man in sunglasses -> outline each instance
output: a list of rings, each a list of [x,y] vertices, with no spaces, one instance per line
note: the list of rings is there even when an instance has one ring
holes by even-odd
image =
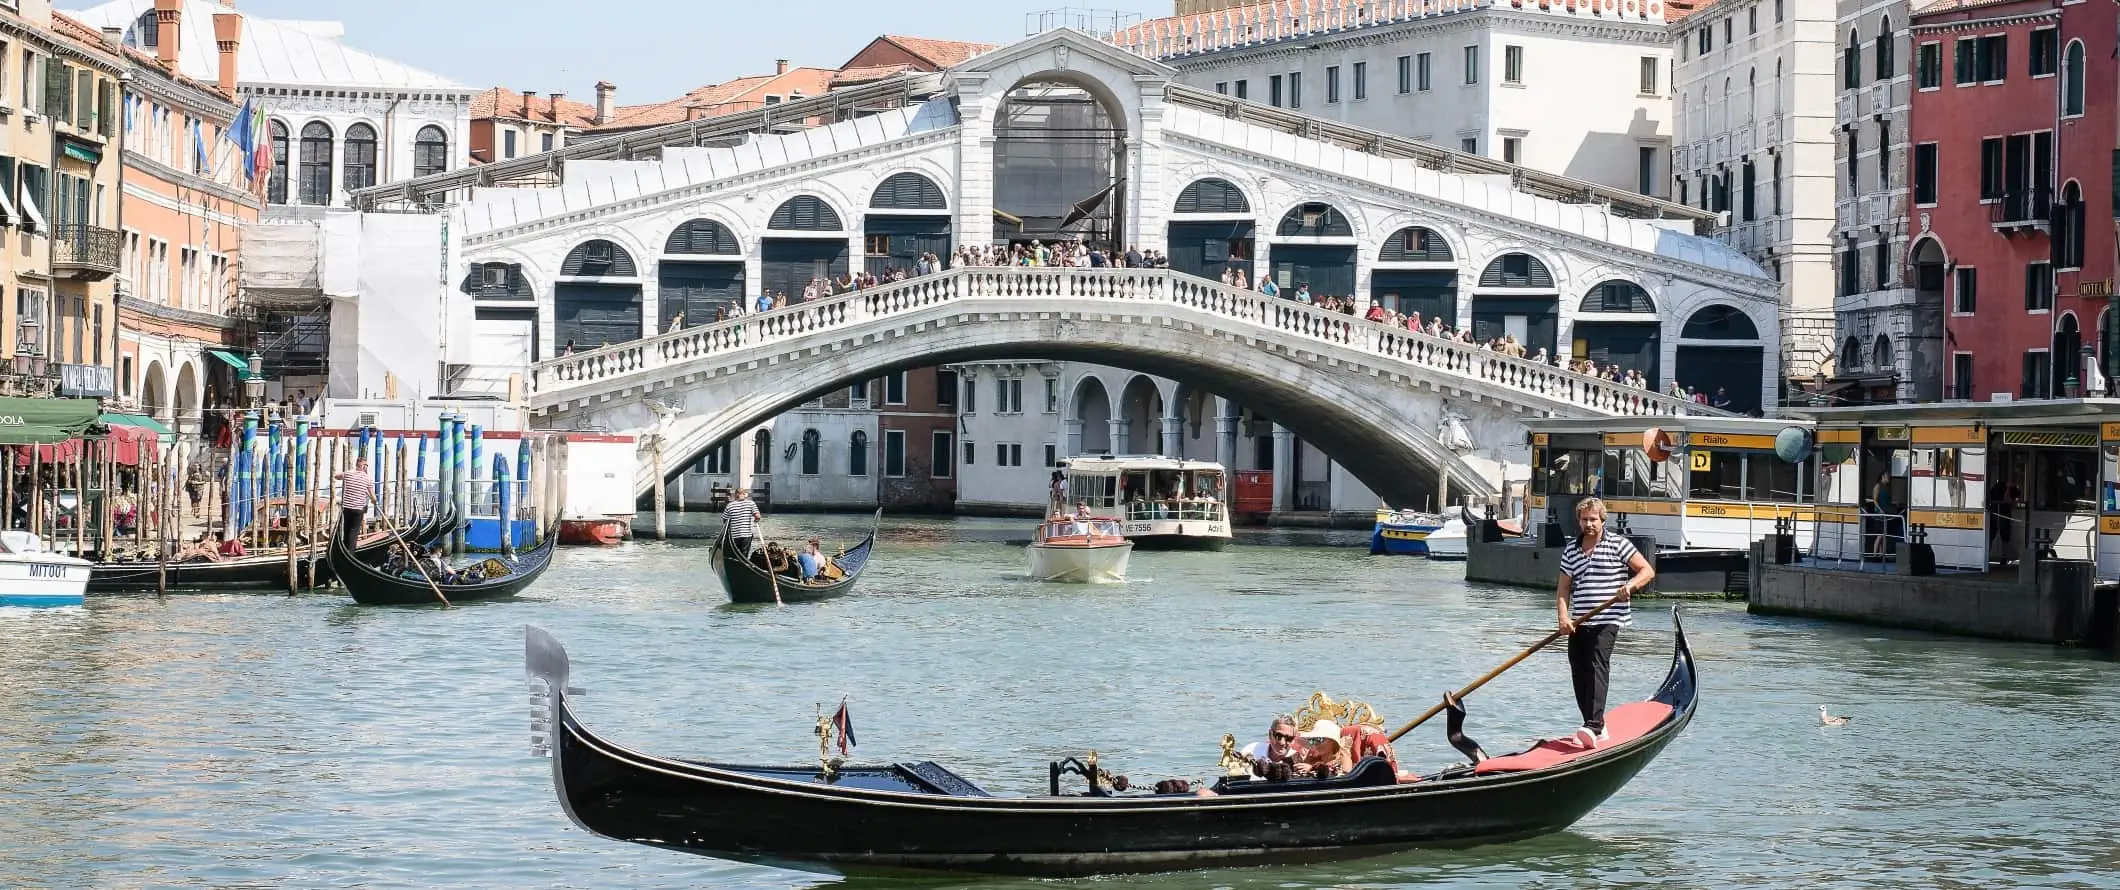
[[[1270,725],[1268,737],[1264,740],[1247,745],[1241,753],[1249,760],[1254,775],[1265,777],[1267,765],[1275,762],[1290,763],[1301,759],[1304,751],[1295,722],[1290,715],[1276,716]]]

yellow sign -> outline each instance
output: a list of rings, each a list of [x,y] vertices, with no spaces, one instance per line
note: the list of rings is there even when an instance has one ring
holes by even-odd
[[[2120,423],[2102,423],[2100,429],[2101,435],[2101,439],[2105,441],[2113,441],[2120,440]]]
[[[1875,432],[1875,438],[1881,441],[1907,441],[1909,437],[1909,428],[1905,426],[1888,426],[1886,427],[1878,427]]]
[[[1549,434],[1545,433],[1534,433],[1532,444],[1536,446],[1546,446],[1549,442]]]
[[[1690,467],[1692,471],[1701,472],[1710,471],[1712,467],[1712,452],[1704,450],[1692,450],[1690,454]]]
[[[2099,534],[2120,535],[2120,515],[2107,515],[2099,517]]]
[[[1772,450],[1775,446],[1773,436],[1757,435],[1695,433],[1690,437],[1689,444],[1696,447],[1734,448]]]
[[[2088,297],[2101,298],[2113,296],[2115,283],[2113,278],[2106,279],[2079,282],[2076,287],[2076,296],[2081,297]]]
[[[1809,518],[1815,521],[1833,524],[1858,524],[1860,517],[1857,507],[1829,507],[1816,507],[1808,517],[1801,516],[1798,518]]]
[[[1816,434],[1816,441],[1822,444],[1859,444],[1861,440],[1861,431],[1857,429],[1821,429]]]
[[[1605,503],[1609,514],[1625,513],[1639,515],[1665,515],[1674,516],[1680,514],[1680,503],[1673,501],[1639,500],[1635,499],[1607,499]]]
[[[1542,495],[1532,496],[1528,499],[1530,507],[1536,509],[1544,509],[1547,505],[1547,497]]]
[[[1607,446],[1626,446],[1630,444],[1638,446],[1642,440],[1642,435],[1636,434],[1631,436],[1631,443],[1629,434],[1619,433],[1606,433],[1603,437],[1603,444]]]
[[[1917,427],[1912,430],[1912,439],[1913,443],[1932,444],[1981,444],[1986,442],[1981,430],[1973,427]]]
[[[1913,510],[1907,515],[1910,523],[1938,528],[1978,530],[1984,527],[1984,513],[1979,511]]]

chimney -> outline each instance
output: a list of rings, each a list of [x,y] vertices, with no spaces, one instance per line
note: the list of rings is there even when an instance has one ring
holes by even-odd
[[[564,96],[564,92],[556,91],[550,94],[550,117],[553,122],[561,122],[561,104]]]
[[[536,94],[532,91],[523,91],[521,94],[522,103],[519,117],[526,120],[531,118],[532,102],[533,98]]]
[[[182,0],[155,0],[154,4],[157,27],[157,60],[167,69],[174,71],[178,69],[181,38]]]
[[[788,59],[776,59],[776,76],[784,75],[789,71],[790,63]]]
[[[596,97],[594,124],[601,125],[607,123],[613,118],[615,92],[617,88],[611,83],[600,81],[595,86]]]
[[[243,27],[243,15],[232,10],[214,13],[213,20],[218,52],[218,87],[231,102],[236,98],[238,85],[238,53]]]

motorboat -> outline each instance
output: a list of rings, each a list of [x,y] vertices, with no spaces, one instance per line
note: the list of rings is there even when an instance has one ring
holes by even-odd
[[[1425,547],[1428,558],[1432,560],[1461,561],[1467,558],[1467,524],[1463,518],[1451,517],[1435,530],[1428,533],[1422,542]]]
[[[47,548],[39,536],[27,531],[0,531],[0,606],[54,607],[84,605],[84,595],[93,566],[90,561],[55,552]]]
[[[1385,508],[1377,511],[1371,540],[1370,551],[1372,555],[1423,555],[1428,553],[1427,538],[1444,525],[1443,518],[1435,514],[1416,511]]]
[[[1216,462],[1162,457],[1161,456],[1079,456],[1062,462],[1066,503],[1052,505],[1057,512],[1083,508],[1119,518],[1123,535],[1143,550],[1222,550],[1232,541],[1224,467]]]
[[[1053,518],[1041,525],[1027,549],[1031,578],[1042,581],[1081,583],[1124,582],[1134,543],[1125,537],[1119,520],[1107,517]]]

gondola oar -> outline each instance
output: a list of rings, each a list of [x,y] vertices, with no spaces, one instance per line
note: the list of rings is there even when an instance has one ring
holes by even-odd
[[[405,553],[408,559],[428,584],[439,601],[446,607],[453,607],[438,585],[420,562],[419,558],[386,515],[383,520],[386,528]]]
[[[1453,694],[1452,699],[1461,700],[1541,649],[1555,642],[1564,635],[1557,629],[1541,640]],[[1394,742],[1415,728],[1445,710],[1448,705],[1448,701],[1433,706],[1415,719],[1391,733],[1388,740]],[[1577,626],[1621,601],[1623,595],[1615,595],[1574,621]]]

